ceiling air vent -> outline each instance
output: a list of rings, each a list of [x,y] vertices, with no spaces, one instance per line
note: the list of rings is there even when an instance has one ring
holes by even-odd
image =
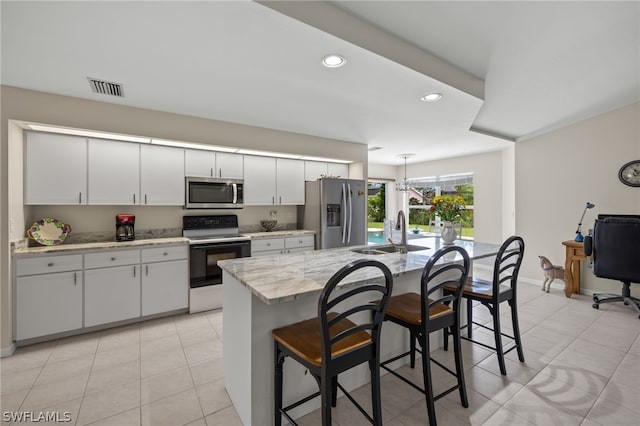
[[[382,149],[381,147],[375,146],[371,146],[373,147],[369,147],[368,150],[369,152],[376,151]]]
[[[103,94],[121,97],[124,97],[122,84],[91,78],[89,76],[88,78],[92,91],[95,93]]]

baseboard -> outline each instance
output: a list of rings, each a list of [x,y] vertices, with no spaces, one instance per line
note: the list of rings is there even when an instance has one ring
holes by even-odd
[[[16,348],[15,342],[12,342],[10,346],[5,348],[0,349],[0,358],[6,357],[10,356],[15,352]]]

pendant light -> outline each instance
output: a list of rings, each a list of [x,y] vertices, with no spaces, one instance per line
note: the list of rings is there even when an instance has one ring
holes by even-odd
[[[404,158],[404,177],[402,181],[403,182],[396,182],[396,190],[400,192],[409,192],[411,189],[409,182],[407,178],[407,158],[413,157],[415,155],[413,154],[401,154],[400,157]]]

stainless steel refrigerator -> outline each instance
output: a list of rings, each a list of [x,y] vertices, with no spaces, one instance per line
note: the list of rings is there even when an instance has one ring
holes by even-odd
[[[299,207],[298,218],[299,224],[305,229],[316,231],[316,249],[323,249],[366,244],[367,219],[367,188],[364,180],[323,178],[316,181],[309,181],[305,183],[305,205]]]

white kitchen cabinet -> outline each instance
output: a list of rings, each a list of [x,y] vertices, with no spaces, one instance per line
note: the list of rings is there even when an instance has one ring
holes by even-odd
[[[343,178],[349,178],[349,168],[348,164],[338,163],[327,163],[327,175],[332,176]]]
[[[25,160],[24,169],[24,203],[32,205],[78,205],[87,204],[87,139],[81,137],[27,132],[26,137],[24,156]]]
[[[83,275],[81,270],[37,275],[21,276],[16,277],[16,333],[15,340],[20,341],[81,328],[83,324],[82,311],[83,283]],[[18,270],[17,273],[28,272]]]
[[[85,298],[84,305],[85,309],[84,320],[84,326],[89,327],[139,317],[141,312],[140,302],[141,292],[140,264],[133,265],[85,270]]]
[[[230,153],[218,152],[216,155],[216,161],[217,177],[221,178],[238,179],[244,179],[244,155]]]
[[[188,246],[173,246],[143,249],[141,254],[142,258],[142,316],[188,308],[189,281]]]
[[[314,250],[315,236],[312,234],[303,234],[305,235],[281,237],[257,238],[252,239],[251,246],[251,257],[296,253]]]
[[[140,274],[140,249],[129,249],[127,250],[109,250],[84,254],[84,263],[85,269],[84,274],[84,326],[87,327],[135,318],[140,316],[141,279]]]
[[[140,145],[135,143],[97,139],[89,139],[88,144],[88,205],[133,205],[140,204]]]
[[[184,205],[184,193],[185,189],[184,176],[184,169],[185,165],[184,156],[184,149],[171,147],[141,145],[140,171],[141,205]]]
[[[304,161],[305,173],[305,181],[314,181],[320,179],[323,175],[327,175],[327,162],[309,161]]]
[[[298,160],[252,156],[245,156],[244,162],[245,166],[244,181],[244,205],[304,205],[304,161]]]
[[[192,149],[185,149],[185,176],[214,177],[214,172],[216,169],[216,153],[211,151]]]
[[[304,161],[298,160],[277,158],[276,161],[276,204],[283,205],[301,205],[305,204]]]
[[[244,205],[272,205],[276,204],[276,159],[271,157],[265,157],[244,155],[244,162],[245,169],[244,176]]]

